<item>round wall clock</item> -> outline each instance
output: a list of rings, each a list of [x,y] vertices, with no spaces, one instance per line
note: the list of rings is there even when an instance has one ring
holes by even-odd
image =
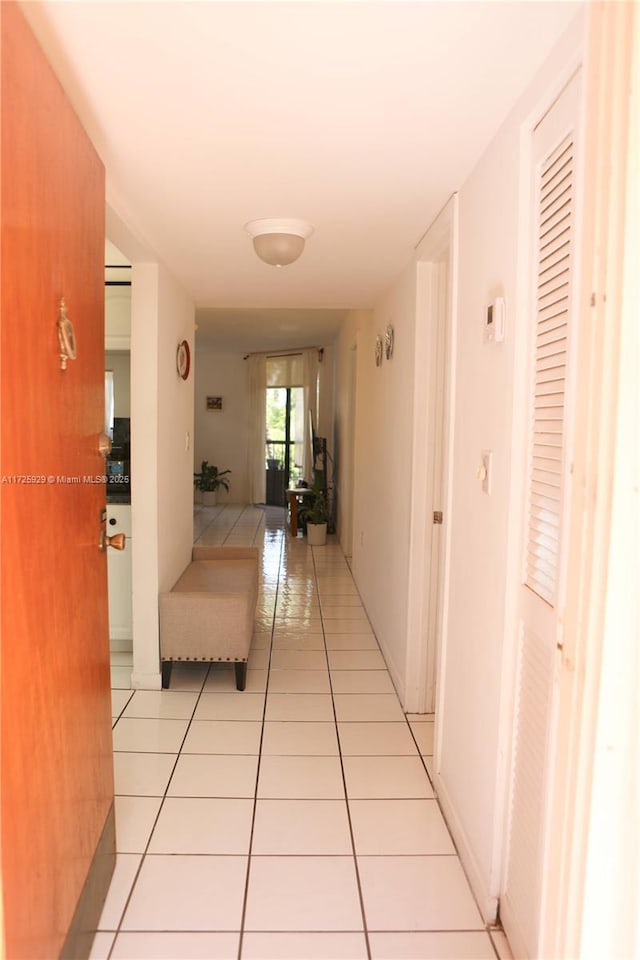
[[[183,380],[187,380],[190,370],[190,350],[188,342],[184,340],[178,345],[176,362],[178,374]]]
[[[383,345],[381,337],[378,335],[375,342],[375,360],[376,366],[380,366],[382,362],[383,352]]]

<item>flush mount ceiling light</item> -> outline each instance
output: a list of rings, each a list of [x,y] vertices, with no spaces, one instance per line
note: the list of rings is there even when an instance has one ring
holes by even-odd
[[[288,265],[298,259],[304,250],[305,241],[313,231],[313,226],[305,221],[294,219],[260,219],[245,223],[245,229],[253,239],[254,249],[259,258],[269,265],[278,266]]]

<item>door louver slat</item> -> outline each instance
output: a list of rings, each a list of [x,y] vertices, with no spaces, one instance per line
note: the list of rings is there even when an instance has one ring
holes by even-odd
[[[571,284],[571,247],[573,227],[574,154],[573,141],[569,136],[541,165],[538,184],[538,238],[534,378],[531,401],[531,422],[529,446],[528,521],[526,543],[525,585],[552,606],[555,602],[557,588],[565,409],[565,386],[567,362],[569,303]]]
[[[539,332],[536,339],[539,345],[543,345],[556,342],[556,343],[563,339],[563,326],[558,327],[554,327],[550,329]]]
[[[566,211],[566,207],[570,200],[570,188],[565,186],[560,192],[545,193],[545,205],[541,209],[542,218],[541,223],[544,228],[546,234],[549,229],[550,223],[555,222],[558,216],[563,216]]]
[[[541,251],[545,249],[551,243],[555,242],[559,234],[559,231],[570,229],[570,210],[562,208],[559,214],[550,221],[540,232],[540,247]]]
[[[551,304],[551,306],[539,311],[540,331],[545,330],[557,325],[563,314],[562,308],[555,310]]]
[[[538,457],[534,459],[533,469],[543,471],[547,473],[558,474],[561,472],[561,459],[551,459]]]
[[[532,524],[532,529],[534,532],[534,537],[541,535],[554,539],[557,543],[558,539],[558,532],[551,524],[547,524],[542,521],[537,521]]]
[[[540,385],[545,384],[554,386],[554,390],[560,391],[563,388],[558,384],[563,384],[565,380],[556,377],[553,370],[542,371],[539,380]]]
[[[552,265],[557,263],[570,253],[570,238],[568,228],[558,236],[554,233],[553,239],[549,241],[545,248],[540,250],[540,265],[545,271]]]
[[[558,255],[562,255],[566,250],[570,249],[570,232],[568,223],[564,230],[554,232],[551,238],[546,244],[541,244],[540,249],[540,260],[541,264],[546,265],[550,260]]]

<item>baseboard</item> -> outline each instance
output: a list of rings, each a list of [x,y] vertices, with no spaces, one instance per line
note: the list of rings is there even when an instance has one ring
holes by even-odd
[[[115,867],[116,847],[115,808],[112,803],[82,891],[60,955],[60,960],[87,960],[90,955],[93,942]]]
[[[161,675],[160,671],[153,673],[142,673],[134,671],[131,675],[131,686],[133,689],[154,690],[161,690]]]
[[[462,864],[485,923],[493,925],[496,921],[498,910],[498,898],[491,895],[486,879],[481,870],[469,841],[465,830],[457,814],[445,785],[440,775],[436,771],[434,786],[443,814],[453,838]]]
[[[405,677],[398,671],[394,662],[390,654],[381,640],[376,637],[386,665],[397,695],[404,711],[405,707],[405,697],[406,693],[405,686]]]
[[[132,652],[133,648],[133,642],[131,636],[124,638],[110,637],[110,652]]]

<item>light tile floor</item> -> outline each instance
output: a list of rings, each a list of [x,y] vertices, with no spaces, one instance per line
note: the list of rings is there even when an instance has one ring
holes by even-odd
[[[112,672],[118,857],[116,870],[91,954],[94,960],[214,960],[218,958],[320,960],[374,958],[464,960],[510,956],[502,933],[484,927],[427,775],[433,748],[433,717],[403,714],[346,562],[337,543],[310,549],[301,536],[294,540],[285,532],[283,510],[227,507],[196,510],[195,523],[197,543],[259,544],[262,558],[261,589],[245,693],[236,692],[233,667],[201,664],[174,665],[169,692],[129,690],[130,654],[114,654]]]

